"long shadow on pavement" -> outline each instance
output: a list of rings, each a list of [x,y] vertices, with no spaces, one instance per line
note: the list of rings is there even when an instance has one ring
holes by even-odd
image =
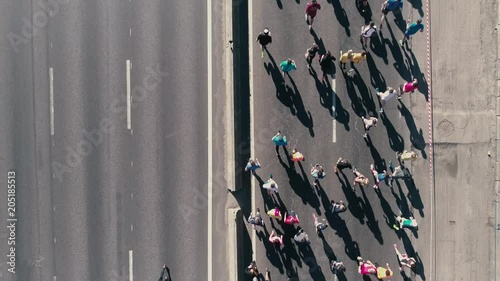
[[[385,44],[389,47],[395,61],[393,65],[395,69],[405,81],[411,81],[411,74],[409,70],[408,61],[403,57],[403,53],[400,46],[398,41],[395,37],[391,27],[391,25],[387,24],[387,28],[389,31],[391,39],[387,39],[383,38],[383,34],[384,33],[380,32],[380,36]],[[393,87],[397,89],[397,84]]]
[[[423,6],[422,4],[422,0],[408,0],[409,3],[411,3],[412,7],[417,10],[421,18],[422,17],[424,16]]]
[[[276,89],[276,95],[277,99],[290,109],[291,114],[297,117],[302,124],[309,129],[310,135],[314,137],[313,124],[313,119],[310,111],[306,111],[299,91],[294,81],[290,75],[286,74],[291,82],[293,87],[293,89],[288,85],[286,85],[282,75],[279,67],[273,57],[271,53],[266,49],[266,51],[271,62],[266,65],[264,62],[264,66],[267,72],[271,77],[275,85]]]
[[[363,209],[364,205],[362,201],[357,195],[347,180],[344,181],[337,173],[337,176],[341,185],[342,190],[344,193],[348,204],[347,205],[348,209],[353,216],[359,220],[360,224],[364,224],[365,222],[364,221],[365,213]],[[345,179],[345,175],[343,178]]]
[[[422,158],[427,159],[427,155],[425,151],[426,144],[423,136],[423,132],[422,128],[418,129],[417,128],[412,114],[409,110],[404,103],[400,101],[399,99],[400,103],[398,106],[399,111],[400,110],[401,114],[405,119],[408,128],[410,132],[410,140],[413,146],[420,151]]]
[[[367,225],[371,231],[374,235],[374,236],[380,244],[384,243],[383,239],[382,234],[378,225],[378,220],[376,220],[375,215],[371,206],[371,204],[368,198],[367,197],[363,187],[361,185],[360,189],[363,197],[365,215],[367,219]]]
[[[378,69],[370,53],[368,53],[366,61],[369,69],[370,75],[370,81],[373,88],[385,89],[387,87],[385,78],[384,78],[382,74]]]
[[[314,252],[308,243],[298,243],[297,246],[299,250],[299,254],[301,257],[305,265],[306,264],[309,268],[309,273],[311,277],[313,280],[322,281],[326,281],[326,279],[319,264],[318,263],[315,255]]]
[[[411,72],[412,77],[416,78],[418,82],[418,91],[423,94],[427,102],[429,101],[428,96],[428,85],[427,80],[425,75],[421,70],[417,60],[413,52],[409,51],[411,58],[408,56],[408,52],[404,51],[404,53],[409,63],[409,68]]]
[[[346,83],[346,87],[347,93],[351,101],[351,107],[356,114],[361,115],[361,116],[366,115],[366,112],[364,108],[362,103],[362,99],[357,95],[355,86],[352,80],[347,74],[348,73],[344,70],[346,69],[341,68],[342,74]]]
[[[331,3],[334,9],[334,12],[337,19],[341,26],[344,27],[347,36],[349,37],[351,36],[350,29],[350,25],[349,20],[347,14],[345,10],[342,6],[339,0],[333,0]]]
[[[269,242],[268,238],[270,234],[267,229],[267,227],[264,227],[262,231],[258,231],[257,233],[257,237],[263,244],[265,248],[266,252],[266,256],[272,265],[279,270],[279,271],[282,275],[284,273],[284,269],[283,264],[280,258],[279,253],[280,249],[276,246],[273,244]]]
[[[413,208],[417,209],[419,212],[419,214],[422,218],[425,217],[424,209],[424,205],[421,198],[419,191],[419,190],[416,186],[414,181],[413,178],[408,178],[410,179],[405,179],[405,183],[408,189],[408,193],[407,197],[411,204]]]
[[[374,33],[374,36],[371,37],[370,42],[370,49],[373,51],[371,52],[381,58],[386,65],[388,64],[387,51],[384,44],[383,43],[382,38],[378,37],[378,33]]]
[[[293,87],[293,94],[291,95],[293,103],[297,112],[297,117],[302,124],[309,129],[309,133],[313,138],[315,134],[313,128],[313,119],[310,111],[306,111],[302,100],[301,95],[295,82],[292,78],[293,77],[289,77]]]
[[[363,103],[367,111],[367,115],[377,117],[377,113],[376,106],[375,102],[371,94],[371,92],[368,88],[357,68],[352,65],[352,69],[354,70],[356,75],[353,79],[354,84],[357,86]],[[367,55],[368,58],[371,55]]]
[[[313,36],[314,40],[317,45],[319,49],[318,51],[318,55],[321,54],[325,54],[326,52],[326,47],[325,47],[323,39],[320,37],[318,37],[318,36],[314,29],[310,31],[311,35]]]
[[[289,178],[289,182],[290,186],[295,193],[302,199],[303,204],[308,204],[315,209],[318,214],[321,215],[320,204],[319,200],[316,195],[308,180],[307,175],[304,170],[302,164],[299,162],[298,164],[300,169],[303,176],[297,173],[295,167],[290,164],[286,164],[281,157],[278,157],[281,165],[284,167],[287,174]]]
[[[403,151],[404,149],[404,140],[402,136],[398,133],[392,123],[387,117],[385,113],[382,113],[380,116],[381,119],[383,124],[387,131],[387,135],[389,139],[389,144],[392,150],[395,151]]]

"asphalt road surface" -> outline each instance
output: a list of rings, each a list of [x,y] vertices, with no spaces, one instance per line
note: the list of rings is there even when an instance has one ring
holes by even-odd
[[[424,265],[428,262],[427,249],[414,249],[413,242],[425,229],[415,235],[408,231],[403,235],[390,227],[395,214],[413,212],[418,220],[428,220],[428,209],[417,189],[429,190],[427,185],[416,186],[413,181],[399,181],[392,190],[382,182],[379,194],[371,187],[373,183],[369,167],[373,162],[379,171],[388,170],[388,160],[397,163],[394,152],[409,149],[417,151],[422,162],[427,160],[427,154],[423,131],[415,125],[410,97],[403,97],[400,103],[395,99],[388,102],[384,114],[380,115],[375,88],[397,87],[405,80],[410,80],[411,75],[421,80],[423,76],[418,61],[411,52],[402,52],[397,42],[403,36],[391,13],[381,35],[372,41],[367,61],[356,65],[356,77],[351,79],[336,66],[335,79],[322,82],[317,56],[313,63],[314,74],[308,73],[304,56],[306,50],[316,41],[323,55],[327,49],[338,59],[340,50],[352,49],[360,53],[359,31],[366,19],[360,14],[353,1],[320,1],[322,7],[315,20],[313,33],[309,31],[304,19],[305,1],[253,1],[252,10],[251,41],[254,45],[251,59],[253,64],[252,85],[254,132],[254,154],[262,165],[255,180],[256,190],[256,206],[263,212],[279,204],[283,209],[296,211],[301,220],[300,226],[308,233],[311,240],[310,247],[298,247],[293,240],[294,230],[269,221],[265,214],[266,232],[257,232],[254,248],[254,256],[262,272],[268,266],[275,281],[286,275],[299,277],[291,280],[332,280],[333,274],[328,267],[331,259],[343,260],[347,268],[344,278],[351,281],[358,277],[356,259],[358,255],[382,265],[388,262],[395,273],[393,280],[401,280],[393,247],[395,243],[410,253],[414,250],[422,255],[416,278],[425,279]],[[350,169],[336,177],[331,168],[340,156],[346,158],[368,177],[372,184],[366,188],[355,187],[355,192],[351,191],[353,176]],[[305,161],[293,169],[281,147],[277,156],[271,139],[279,129],[289,139],[288,154],[294,146],[305,155]],[[272,31],[273,41],[263,59],[260,58],[260,49],[254,38],[266,27]],[[268,179],[269,172],[280,187],[279,200],[273,202],[259,186]],[[286,236],[284,251],[276,252],[266,240],[273,227]],[[324,165],[327,175],[319,188],[313,188],[309,169],[316,163]],[[369,144],[363,138],[362,113],[379,118],[379,126],[371,129]],[[343,200],[348,206],[348,211],[335,218],[327,213],[330,200]],[[325,239],[318,238],[314,230],[312,216],[315,212],[331,226],[325,230]],[[298,69],[290,73],[283,85],[279,65],[286,58],[294,58]],[[369,1],[373,11],[373,20],[379,25],[381,1]],[[405,19],[411,7],[406,1],[403,12]],[[426,99],[423,94],[415,93],[412,99]],[[419,92],[427,93],[426,85],[422,83]],[[428,178],[428,174],[422,174],[422,178]]]
[[[207,208],[207,181],[209,170],[207,142],[210,130],[207,126],[208,106],[207,83],[207,2],[179,1],[93,1],[51,1],[47,7],[31,1],[9,1],[1,3],[0,80],[2,87],[1,150],[2,180],[7,181],[7,171],[15,170],[17,174],[16,274],[7,272],[6,260],[8,231],[2,226],[0,280],[158,280],[163,264],[170,266],[172,280],[203,280],[207,274],[208,231]],[[1,218],[7,218],[7,191],[1,195]],[[131,110],[127,109],[127,81],[130,82]]]

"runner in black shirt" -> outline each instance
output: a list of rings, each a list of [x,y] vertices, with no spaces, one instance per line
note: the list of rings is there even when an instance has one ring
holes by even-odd
[[[314,43],[313,43],[312,47],[311,47],[306,50],[305,57],[308,64],[307,63],[307,68],[309,69],[311,68],[311,64],[319,49],[318,45]]]
[[[270,32],[268,28],[265,28],[263,32],[259,34],[256,40],[257,41],[258,41],[261,47],[261,58],[265,57],[264,56],[264,50],[268,44],[272,43],[272,37]]]

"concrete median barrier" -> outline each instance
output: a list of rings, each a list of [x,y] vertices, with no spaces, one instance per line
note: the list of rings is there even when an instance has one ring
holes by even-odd
[[[242,233],[244,225],[242,213],[240,208],[231,208],[227,210],[227,262],[229,275],[227,280],[243,280],[243,273],[242,268],[245,267],[241,263],[243,259],[242,256],[243,253],[242,248],[242,241],[243,237]]]

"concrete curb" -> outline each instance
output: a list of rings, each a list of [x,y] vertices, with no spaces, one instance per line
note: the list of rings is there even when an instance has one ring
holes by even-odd
[[[231,208],[227,210],[227,247],[228,269],[229,273],[228,280],[243,280],[242,272],[238,269],[242,268],[239,263],[243,260],[242,257],[241,245],[242,243],[241,234],[243,229],[242,222],[243,221],[241,209],[239,208]]]
[[[225,97],[226,95],[225,104],[225,150],[225,158],[226,182],[229,190],[233,192],[237,190],[236,185],[235,162],[235,135],[234,92],[234,58],[232,44],[229,44],[233,37],[233,7],[232,0],[224,0],[224,41],[230,45],[226,47],[224,51],[224,57],[225,65],[224,63]]]

